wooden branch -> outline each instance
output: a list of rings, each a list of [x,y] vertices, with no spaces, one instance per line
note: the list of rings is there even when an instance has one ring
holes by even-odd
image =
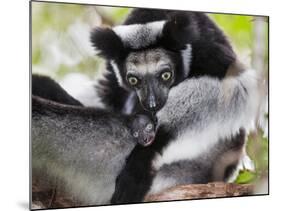
[[[216,183],[200,184],[195,184],[178,186],[169,188],[158,194],[149,195],[145,198],[145,202],[152,201],[164,201],[175,200],[198,199],[235,196],[249,195],[253,193],[253,185],[249,184],[244,184],[240,185],[238,184],[217,182]],[[52,194],[52,190],[46,191],[41,191],[37,188],[33,186],[33,206],[34,208],[38,206],[41,208],[56,208],[69,207],[82,206],[84,203],[80,203],[73,198],[64,196],[57,196],[53,200]],[[52,204],[50,206],[50,200],[52,200]]]
[[[156,194],[148,195],[145,199],[145,201],[163,201],[176,200],[195,199],[206,198],[227,197],[234,196],[249,195],[253,193],[253,185],[247,184],[238,185],[240,184],[227,183],[217,182],[216,183],[200,184],[195,184],[179,186],[174,187],[167,189],[162,192],[158,194]]]

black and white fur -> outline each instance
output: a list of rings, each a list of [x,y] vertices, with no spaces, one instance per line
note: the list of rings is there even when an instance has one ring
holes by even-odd
[[[253,70],[248,70],[241,73],[237,76],[229,76],[224,79],[220,80],[208,77],[203,77],[196,79],[189,79],[184,81],[171,89],[168,99],[164,107],[157,113],[159,128],[154,142],[149,148],[143,148],[135,147],[128,159],[126,166],[118,177],[115,192],[112,199],[112,203],[119,203],[138,202],[142,201],[145,195],[149,193],[157,193],[164,189],[175,185],[196,182],[225,181],[226,172],[229,167],[235,167],[240,160],[243,150],[245,135],[244,130],[247,132],[254,127],[254,123],[259,97],[257,91],[257,78]],[[203,164],[200,171],[192,176],[192,171],[199,165]],[[237,151],[233,152],[233,146],[238,146]],[[218,162],[217,157],[221,160]]]
[[[245,144],[245,131],[241,128],[238,133],[234,133],[237,135],[233,135],[228,139],[222,139],[218,141],[215,145],[209,148],[207,153],[201,155],[194,159],[186,159],[175,162],[168,164],[163,164],[160,169],[156,174],[150,189],[149,190],[148,194],[155,194],[160,193],[167,188],[173,187],[178,185],[195,184],[204,184],[210,182],[218,181],[223,182],[221,181],[227,182],[234,172],[238,164],[243,153],[243,149]]]
[[[231,65],[236,63],[237,60],[231,46],[221,30],[204,13],[162,10],[134,9],[122,25],[111,28],[97,28],[92,33],[91,40],[95,48],[99,51],[99,55],[106,59],[108,72],[106,72],[105,79],[100,81],[99,92],[101,98],[105,105],[119,112],[132,113],[142,109],[150,111],[154,113],[161,109],[165,104],[168,98],[170,90],[174,87],[181,84],[185,80],[189,78],[198,78],[208,76],[217,80],[224,80],[228,70]],[[145,151],[153,151],[153,149],[139,149],[136,147],[130,156],[130,160],[117,181],[131,181],[126,183],[118,182],[115,194],[112,201],[114,203],[137,201],[142,200],[143,194],[138,195],[137,192],[141,192],[150,188],[150,185],[148,181],[151,177],[139,174],[135,166],[139,165],[133,162],[139,162],[144,157],[152,159]],[[158,63],[166,65],[173,76],[169,82],[164,84],[158,79],[158,75],[164,68]],[[238,130],[237,135],[225,130],[225,137],[205,136],[205,143],[209,143],[208,139],[212,139],[214,142],[222,139],[229,140],[232,136],[234,141],[236,136],[240,137]],[[163,147],[163,139],[172,140],[173,133],[165,132],[159,132],[156,137],[161,146],[159,148]],[[138,86],[131,86],[128,82],[128,77],[130,74],[139,77],[141,82]],[[130,171],[138,175],[137,178],[141,178],[138,182],[145,185],[136,186],[132,185],[135,179],[130,177]],[[173,153],[177,154],[176,149],[181,150],[180,146],[175,145]],[[190,148],[191,152],[194,146],[196,151],[200,152],[201,148],[196,149],[196,144]],[[207,145],[202,148],[208,149],[212,152],[211,148]],[[199,130],[197,136],[204,137]],[[132,188],[127,188],[130,182]],[[120,194],[126,195],[123,197],[119,197]],[[201,92],[206,92],[202,88]],[[118,95],[118,100],[114,97]],[[182,122],[186,122],[185,117]],[[181,93],[182,89],[177,91]],[[175,106],[174,110],[178,110]],[[154,145],[158,145],[155,141]]]
[[[36,184],[38,189],[56,189],[56,197],[69,196],[82,205],[89,205],[108,204],[114,191],[116,178],[125,164],[125,159],[135,146],[137,142],[144,146],[152,143],[154,136],[154,129],[153,122],[148,116],[129,116],[113,113],[102,109],[88,108],[77,106],[64,105],[38,97],[34,96],[32,98],[32,182]],[[137,132],[138,136],[133,135]]]
[[[171,87],[176,85],[188,77],[210,76],[221,79],[225,76],[228,66],[236,60],[236,56],[231,46],[221,30],[217,27],[209,17],[203,13],[197,12],[174,11],[166,10],[134,9],[125,21],[123,25],[116,26],[112,28],[95,28],[91,35],[91,40],[99,55],[106,59],[107,65],[107,70],[104,80],[101,80],[98,87],[100,97],[105,105],[118,111],[129,112],[133,112],[141,107],[147,110],[153,111],[161,109],[167,99],[168,93]],[[159,63],[166,63],[173,74],[173,80],[164,87],[157,79],[157,73],[162,69],[156,65]],[[133,72],[138,74],[142,74],[143,82],[139,87],[131,87],[127,80],[128,72]],[[150,106],[154,100],[155,107]],[[118,95],[118,100],[114,97]]]

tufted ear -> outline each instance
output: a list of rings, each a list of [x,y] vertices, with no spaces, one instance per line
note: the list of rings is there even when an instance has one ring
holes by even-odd
[[[168,20],[163,27],[161,43],[168,48],[175,50],[182,50],[186,48],[186,44],[190,44],[198,38],[200,34],[196,21],[193,20],[193,16],[191,14],[184,12],[176,12],[170,14]]]
[[[120,55],[124,52],[124,48],[123,44],[121,40],[112,29],[108,28],[104,28],[98,27],[91,32],[91,37],[90,37],[92,45],[97,50],[99,55],[106,59],[113,60],[120,57]]]

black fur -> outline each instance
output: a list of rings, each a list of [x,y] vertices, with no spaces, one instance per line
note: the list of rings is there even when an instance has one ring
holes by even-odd
[[[108,108],[117,112],[123,111],[122,110],[127,99],[130,93],[118,84],[117,79],[112,69],[112,67],[108,62],[107,64],[107,70],[105,74],[103,79],[100,80],[98,85],[95,87],[98,91],[98,95],[99,95],[102,101]]]
[[[157,131],[155,139],[151,146],[145,148],[137,145],[131,153],[127,159],[126,164],[117,178],[116,182],[115,191],[110,202],[114,204],[125,203],[132,203],[141,202],[147,192],[151,186],[155,172],[151,169],[152,161],[156,153],[161,153],[163,148],[166,146],[173,137],[173,134],[168,131],[164,126],[160,126]]]
[[[32,77],[32,95],[37,96],[54,101],[60,103],[71,105],[79,106],[83,105],[77,100],[68,94],[59,84],[49,77],[48,76],[44,76],[33,74]]]
[[[169,10],[165,10],[149,9],[137,9],[139,8],[135,9],[130,13],[126,19],[123,24],[125,25],[136,24],[143,24],[148,22],[164,20],[169,12]]]
[[[119,58],[119,56],[124,54],[125,50],[125,49],[121,40],[115,33],[112,29],[108,28],[96,28],[92,31],[91,36],[91,43],[92,41],[94,47],[100,50],[99,55],[107,59],[114,59]]]
[[[114,204],[131,203],[142,202],[144,198],[151,186],[155,173],[152,168],[152,161],[156,153],[162,153],[162,151],[173,138],[173,131],[169,131],[163,126],[161,126],[157,132],[156,137],[153,143],[150,147],[144,148],[136,146],[127,159],[125,166],[117,178],[116,182],[115,191],[110,202]],[[245,133],[244,129],[240,129],[239,133],[235,136],[231,137],[231,140],[221,140],[224,144],[219,143],[215,146],[215,150],[213,153],[209,153],[206,157],[196,160],[187,160],[183,161],[183,166],[184,170],[188,169],[188,172],[183,172],[190,184],[201,183],[201,184],[205,183],[214,182],[213,171],[214,167],[219,159],[226,153],[233,150],[237,151],[242,150],[245,142]],[[237,167],[238,162],[235,162],[226,167],[224,174],[223,180],[226,180]],[[177,165],[181,165],[180,161]]]
[[[214,77],[223,78],[229,65],[235,61],[236,57],[235,53],[233,52],[232,48],[227,39],[221,30],[212,22],[208,16],[203,13],[189,12],[180,12],[180,13],[172,15],[172,20],[169,21],[164,28],[164,34],[166,29],[168,31],[163,37],[166,44],[170,39],[171,41],[170,45],[173,46],[175,45],[180,47],[184,44],[189,43],[192,45],[192,60],[190,70],[189,77],[195,77],[199,76],[206,75]],[[170,24],[172,26],[166,26]]]
[[[197,21],[193,13],[190,14],[186,12],[178,12],[176,13],[172,13],[168,16],[168,20],[164,27],[162,32],[163,34],[159,42],[164,46],[169,49],[177,50],[181,50],[185,49],[187,43],[192,44],[196,41],[200,39],[200,32],[197,25]]]

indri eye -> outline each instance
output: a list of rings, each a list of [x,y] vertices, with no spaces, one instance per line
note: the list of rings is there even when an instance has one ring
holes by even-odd
[[[145,130],[148,131],[152,130],[153,129],[153,125],[150,123],[146,126]]]
[[[161,74],[161,76],[162,80],[166,81],[170,79],[172,74],[170,73],[172,72],[165,72]]]
[[[138,78],[134,77],[135,76],[130,76],[129,78],[128,76],[128,81],[130,84],[130,85],[134,86],[138,84],[139,81]]]
[[[139,135],[138,132],[134,132],[133,135],[136,139]]]

